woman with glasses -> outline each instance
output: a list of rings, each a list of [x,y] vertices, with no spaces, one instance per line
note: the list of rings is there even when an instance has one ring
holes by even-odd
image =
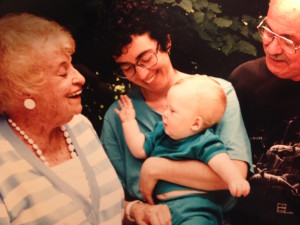
[[[267,224],[299,224],[300,215],[299,206],[299,187],[300,179],[299,175],[300,167],[296,157],[291,157],[292,161],[285,161],[283,151],[277,160],[285,164],[277,163],[280,168],[274,168],[274,161],[263,161],[268,159],[264,155],[280,143],[281,149],[290,149],[290,153],[296,154],[298,152],[300,140],[300,106],[299,102],[300,96],[300,0],[270,0],[269,9],[267,15],[257,27],[262,38],[262,42],[265,54],[265,56],[245,63],[241,65],[232,72],[230,79],[236,90],[241,106],[241,108],[247,131],[251,141],[254,162],[258,171],[253,178],[258,177],[263,173],[269,173],[264,167],[278,172],[272,175],[278,176],[277,182],[268,181],[257,183],[252,188],[250,195],[241,201],[238,214],[242,220],[235,223],[239,225],[252,221],[254,225]],[[285,188],[279,181],[282,174],[285,182],[288,182],[289,187]],[[298,192],[297,198],[292,193]],[[266,212],[270,216],[264,216]],[[280,200],[277,196],[281,196]]]
[[[141,132],[145,133],[152,130],[157,122],[162,121],[162,112],[167,108],[167,94],[170,88],[180,79],[191,76],[175,69],[172,65],[169,55],[172,47],[172,35],[168,23],[169,19],[167,11],[159,6],[154,6],[150,0],[140,1],[127,0],[114,5],[110,14],[107,35],[109,35],[107,44],[118,67],[116,74],[134,83],[138,87],[127,94],[131,99],[136,112],[136,116]],[[232,206],[232,199],[225,183],[206,165],[197,161],[173,161],[165,158],[151,157],[144,161],[136,159],[128,149],[124,137],[120,120],[113,110],[119,106],[116,101],[108,110],[105,116],[101,135],[101,139],[105,149],[117,172],[127,195],[128,200],[125,204],[127,221],[134,221],[139,224],[170,224],[170,213],[166,205],[150,205],[140,201],[152,202],[152,193],[158,180],[162,180],[193,188],[210,191],[220,190],[217,200],[223,205],[225,210]],[[225,144],[229,155],[245,179],[251,164],[251,157],[249,141],[245,131],[237,99],[233,88],[229,82],[218,78],[214,78],[222,87],[227,95],[228,105],[222,121],[217,125],[215,130]]]

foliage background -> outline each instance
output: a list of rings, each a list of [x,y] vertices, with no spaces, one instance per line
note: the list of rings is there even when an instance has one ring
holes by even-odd
[[[172,46],[171,59],[174,67],[184,72],[206,74],[221,77],[226,79],[233,69],[244,62],[263,55],[260,39],[256,27],[260,19],[267,14],[268,0],[153,0],[158,4],[163,4],[167,6],[174,19],[170,23],[174,29],[174,34],[172,38]],[[10,12],[29,12],[55,20],[70,30],[77,44],[77,50],[73,58],[73,63],[86,78],[86,83],[84,87],[83,102],[84,107],[83,112],[92,122],[96,130],[100,134],[103,117],[108,106],[122,93],[128,91],[132,86],[125,80],[120,80],[112,75],[114,65],[110,56],[105,53],[105,43],[96,43],[97,38],[94,34],[95,29],[110,4],[117,0],[17,0],[0,0],[0,16]]]

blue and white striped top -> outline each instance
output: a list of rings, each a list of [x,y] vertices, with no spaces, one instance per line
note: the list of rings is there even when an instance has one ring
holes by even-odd
[[[3,116],[0,114],[0,225],[15,224],[29,225],[38,224],[48,225],[57,224],[83,225],[87,224],[98,225],[117,225],[122,223],[124,204],[124,193],[115,171],[103,149],[98,137],[91,124],[83,115],[74,116],[71,122],[65,125],[70,135],[75,148],[86,176],[91,196],[90,200],[85,197],[71,186],[54,173],[51,169],[43,164],[14,133]]]

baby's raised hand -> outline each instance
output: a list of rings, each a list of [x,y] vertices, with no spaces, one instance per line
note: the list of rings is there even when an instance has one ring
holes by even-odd
[[[120,100],[118,100],[118,104],[119,104],[121,108],[120,110],[116,108],[114,109],[116,113],[117,113],[120,118],[122,123],[125,122],[129,121],[133,119],[135,119],[135,111],[133,107],[133,105],[130,98],[126,95],[121,95],[120,98]]]
[[[239,179],[231,182],[228,186],[230,191],[232,195],[232,196],[239,197],[244,196],[244,197],[248,195],[250,191],[250,185],[248,181],[244,179]]]

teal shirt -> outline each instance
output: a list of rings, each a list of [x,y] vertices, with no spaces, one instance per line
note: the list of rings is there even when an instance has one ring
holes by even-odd
[[[226,152],[225,147],[219,137],[213,133],[213,129],[206,129],[204,132],[190,136],[186,138],[178,140],[171,139],[165,132],[165,128],[161,120],[154,128],[153,132],[149,132],[145,134],[146,138],[145,140],[144,147],[147,157],[157,157],[163,157],[171,159],[178,160],[197,159],[206,163],[215,155],[221,153]]]
[[[120,108],[116,100],[109,108],[105,115],[101,135],[101,140],[106,152],[115,168],[122,183],[123,187],[133,198],[142,200],[142,196],[139,187],[139,182],[140,172],[143,160],[137,159],[131,154],[126,144],[123,133],[122,125],[119,116],[114,112],[114,108]],[[220,78],[213,78],[218,81],[224,90],[227,96],[227,105],[226,110],[221,122],[216,127],[215,132],[223,142],[226,147],[226,150],[230,158],[247,162],[250,170],[253,171],[250,144],[243,122],[237,97],[231,83]],[[162,116],[150,108],[145,102],[138,88],[133,90],[128,94],[131,99],[136,112],[136,119],[139,125],[141,132],[145,133],[152,131],[157,122],[162,121]]]
[[[206,163],[208,163],[215,155],[226,152],[224,145],[218,136],[213,133],[213,129],[207,129],[203,132],[193,135],[183,139],[177,140],[172,139],[165,133],[165,129],[162,121],[160,121],[154,128],[153,132],[149,132],[145,134],[146,139],[145,140],[144,147],[147,157],[162,157],[171,159],[176,160],[180,160],[197,159]],[[185,187],[171,183],[163,181],[159,181],[156,186],[155,190],[155,194],[161,194],[176,190],[189,190],[192,188]]]

